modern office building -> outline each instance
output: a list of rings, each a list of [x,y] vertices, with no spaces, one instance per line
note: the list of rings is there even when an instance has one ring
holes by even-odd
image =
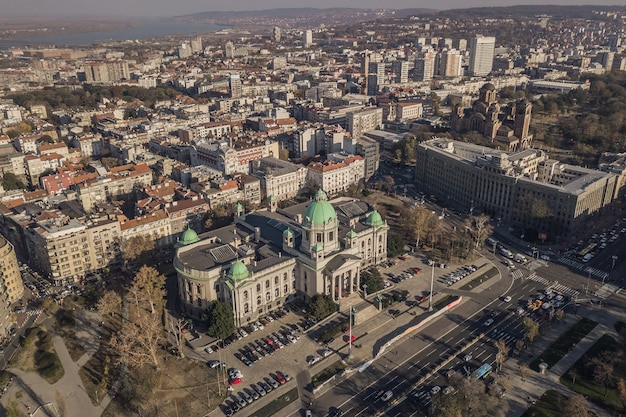
[[[238,74],[231,74],[229,78],[229,89],[231,98],[241,98],[243,93],[242,85],[240,75]]]
[[[550,159],[546,153],[537,149],[527,149],[515,152],[505,152],[477,145],[438,138],[417,144],[416,153],[416,184],[419,190],[436,196],[447,205],[472,209],[474,214],[483,213],[517,227],[535,231],[544,235],[551,240],[565,237],[586,227],[594,216],[598,216],[618,195],[618,177],[613,174],[567,164]]]
[[[326,294],[337,300],[348,296],[359,289],[361,269],[381,262],[387,258],[387,225],[378,212],[364,202],[350,198],[342,198],[329,202],[325,192],[319,189],[310,203],[305,203],[282,210],[277,208],[275,199],[269,198],[269,208],[246,213],[240,204],[235,205],[235,224],[199,236],[190,228],[184,233],[175,257],[174,266],[178,274],[179,296],[184,313],[199,318],[214,301],[219,300],[232,304],[235,323],[237,327],[253,322],[263,315],[292,301],[306,299],[318,294]]]
[[[312,30],[305,30],[303,36],[303,47],[306,48],[312,46],[313,42]]]
[[[471,38],[469,47],[470,51],[469,68],[469,73],[473,76],[486,76],[492,71],[495,47],[495,37],[487,37],[480,35],[476,35],[475,37]]]
[[[434,75],[435,63],[435,59],[436,53],[431,51],[427,51],[423,52],[420,52],[418,56],[415,61],[414,76],[414,81],[430,81]]]
[[[275,42],[280,42],[281,40],[281,28],[279,27],[274,27],[272,31],[272,40]]]
[[[409,66],[409,62],[405,60],[397,60],[392,62],[392,69],[395,83],[407,83],[408,81]]]

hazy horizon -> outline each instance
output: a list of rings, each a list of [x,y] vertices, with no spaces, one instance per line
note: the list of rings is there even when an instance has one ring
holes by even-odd
[[[424,0],[420,1],[410,0],[387,0],[382,8],[380,0],[319,0],[312,4],[307,0],[262,0],[254,2],[251,8],[249,0],[231,0],[225,9],[223,1],[211,0],[184,0],[175,3],[156,0],[137,0],[130,2],[123,0],[107,0],[106,2],[89,0],[47,0],[43,7],[39,0],[21,0],[17,2],[9,2],[3,6],[3,18],[35,18],[92,17],[113,18],[170,17],[204,12],[223,11],[262,10],[282,8],[325,8],[340,7],[373,9],[380,8],[394,9],[423,8],[441,10],[460,8],[509,6],[521,4],[516,0]],[[520,5],[554,5],[563,6],[572,5],[623,6],[612,0],[555,0],[549,1],[531,0],[525,1]]]

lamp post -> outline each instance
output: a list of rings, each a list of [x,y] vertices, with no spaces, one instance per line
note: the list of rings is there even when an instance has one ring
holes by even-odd
[[[367,284],[363,283],[365,284],[362,285],[364,294],[364,299],[366,299],[367,295]]]
[[[615,267],[616,261],[619,258],[615,255],[614,255],[611,257],[612,261],[612,271],[613,271]]]
[[[349,310],[349,348],[348,359],[352,359],[353,358],[352,345],[352,328],[354,309],[353,311],[353,307],[350,303]]]
[[[431,280],[429,298],[429,304],[428,311],[431,312],[433,311],[433,307],[432,302],[433,295],[434,277],[434,262],[433,265],[431,267]]]

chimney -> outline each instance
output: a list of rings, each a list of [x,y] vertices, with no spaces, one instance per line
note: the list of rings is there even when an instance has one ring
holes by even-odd
[[[255,242],[257,242],[257,244],[260,240],[260,229],[259,227],[255,227]]]
[[[279,252],[279,258],[282,258],[282,252]]]

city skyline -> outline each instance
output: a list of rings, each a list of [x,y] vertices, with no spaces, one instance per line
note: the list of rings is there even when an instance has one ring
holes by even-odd
[[[235,0],[228,3],[228,7],[224,7],[224,3],[213,0],[206,1],[198,0],[187,0],[183,2],[171,3],[152,0],[140,0],[130,3],[120,0],[111,0],[105,3],[92,1],[85,2],[80,0],[51,0],[46,3],[46,7],[41,7],[36,0],[25,0],[18,2],[11,2],[3,6],[3,17],[64,17],[96,15],[103,17],[166,17],[213,11],[230,11],[263,10],[278,8],[303,8],[307,7],[324,8],[338,7],[355,8],[381,8],[381,3],[376,0],[364,0],[360,1],[346,0],[338,2],[330,0],[320,0],[313,5],[309,2],[301,0],[267,0],[256,2],[252,8],[249,2],[244,0]],[[425,8],[440,10],[477,7],[493,7],[519,5],[519,2],[512,0],[471,0],[467,1],[453,0],[427,0],[419,2],[412,0],[392,0],[385,2],[384,7],[390,9]],[[554,0],[549,3],[557,6],[577,5],[616,6],[616,2],[612,0]],[[545,5],[545,2],[538,0],[526,0],[521,5]]]

